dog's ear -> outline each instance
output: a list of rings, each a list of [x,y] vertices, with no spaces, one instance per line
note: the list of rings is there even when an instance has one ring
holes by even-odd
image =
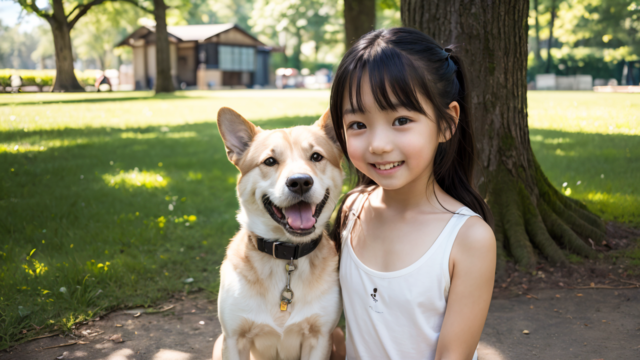
[[[244,152],[248,149],[252,140],[259,130],[256,126],[247,120],[238,113],[230,108],[223,107],[218,111],[217,125],[225,146],[228,158],[233,164],[237,165]]]
[[[329,139],[338,147],[340,147],[340,143],[339,145],[334,128],[332,119],[329,107],[325,112],[320,118],[320,119],[316,121],[314,125],[318,127],[323,130]]]

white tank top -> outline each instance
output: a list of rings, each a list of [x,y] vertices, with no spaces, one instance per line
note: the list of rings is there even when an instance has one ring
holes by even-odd
[[[465,206],[460,208],[452,217],[436,240],[424,255],[413,264],[401,270],[390,272],[381,272],[369,268],[357,258],[351,245],[351,234],[355,220],[358,216],[368,196],[360,195],[356,200],[348,216],[346,225],[342,234],[342,247],[339,273],[346,321],[347,360],[364,360],[387,359],[399,360],[424,359],[434,359],[440,331],[445,313],[450,285],[449,262],[450,253],[458,231],[469,216],[480,216]],[[477,349],[472,359],[477,360]]]

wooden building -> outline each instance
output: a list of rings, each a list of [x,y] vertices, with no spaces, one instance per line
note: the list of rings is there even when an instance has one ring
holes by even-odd
[[[269,72],[269,61],[271,48],[267,47],[254,37],[234,24],[214,24],[204,25],[167,26],[170,44],[171,72],[176,88],[183,86],[197,86],[199,90],[234,86],[267,86],[273,83],[274,76]],[[132,33],[116,46],[130,46],[133,50],[133,66],[135,90],[153,89],[155,83],[156,69],[155,28],[143,26]]]

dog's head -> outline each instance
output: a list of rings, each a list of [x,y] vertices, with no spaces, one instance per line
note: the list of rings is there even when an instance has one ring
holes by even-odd
[[[328,110],[313,126],[298,126],[288,129],[266,130],[257,127],[230,108],[222,108],[218,113],[217,124],[225,145],[228,158],[241,171],[237,187],[240,209],[237,219],[246,229],[262,237],[272,239],[287,239],[292,242],[303,242],[308,241],[320,235],[329,219],[339,197],[344,176],[341,166],[342,153],[337,142]]]

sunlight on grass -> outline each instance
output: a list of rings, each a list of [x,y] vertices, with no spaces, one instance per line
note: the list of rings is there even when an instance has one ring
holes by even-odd
[[[598,214],[606,218],[615,220],[620,222],[633,223],[637,224],[640,223],[640,209],[638,205],[640,204],[640,196],[630,194],[612,193],[592,191],[583,196],[578,196],[579,199],[584,201]]]
[[[329,90],[230,90],[228,91],[189,91],[155,97],[150,92],[116,93],[68,94],[68,99],[52,93],[50,101],[42,94],[5,94],[0,99],[0,130],[26,133],[46,129],[93,128],[103,127],[120,129],[164,125],[177,125],[214,122],[219,109],[224,106],[233,108],[249,120],[264,120],[276,118],[302,116],[320,116],[329,106]],[[122,100],[117,103],[113,100]],[[71,113],[70,106],[74,109]]]
[[[130,188],[143,187],[151,189],[152,188],[163,188],[167,186],[168,181],[167,177],[155,172],[146,170],[140,171],[137,167],[133,170],[126,171],[122,170],[116,175],[106,174],[102,175],[102,178],[107,185],[117,189],[120,187]]]
[[[528,120],[530,128],[559,130],[571,132],[615,134],[640,135],[640,96],[633,94],[599,93],[589,92],[559,92],[540,91],[528,93]]]

